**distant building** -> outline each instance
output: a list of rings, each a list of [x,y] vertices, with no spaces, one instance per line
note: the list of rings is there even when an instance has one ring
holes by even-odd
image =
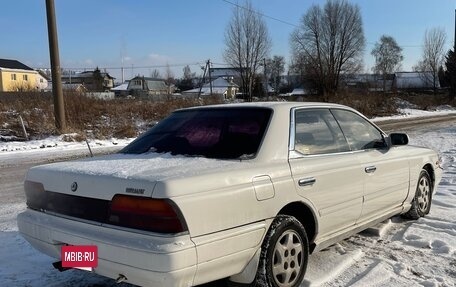
[[[209,78],[209,74],[210,74],[211,79],[210,80],[221,78],[228,80],[228,79],[237,85],[240,86],[242,85],[241,75],[241,71],[243,71],[239,68],[227,67],[223,68],[210,68],[210,72],[206,74],[206,79],[210,79]],[[244,72],[247,71],[246,67],[245,69],[244,67]]]
[[[136,76],[129,81],[127,89],[130,95],[135,96],[142,96],[161,95],[165,95],[170,93],[169,89],[164,80],[160,79],[152,78],[141,76]]]
[[[395,75],[394,85],[397,90],[415,90],[432,89],[434,88],[433,77],[433,72],[396,72]],[[437,76],[436,84],[436,88],[440,88],[440,82]]]
[[[117,97],[125,96],[128,96],[128,87],[129,83],[127,82],[125,83],[123,83],[111,89],[112,93],[113,91],[115,95]]]
[[[428,90],[433,89],[433,76],[432,72],[395,72],[397,73],[386,74],[385,78],[380,74],[342,74],[340,80],[340,87],[353,91],[364,92],[368,91],[371,92],[389,92],[409,90]],[[296,96],[315,95],[319,92],[313,81],[309,79],[303,79],[303,77],[298,75],[282,75],[280,78],[280,84],[283,87],[288,85],[292,90],[291,92],[281,94],[281,96]],[[440,83],[437,77],[436,88],[440,88]]]
[[[41,70],[37,70],[38,74],[36,80],[36,85],[38,90],[41,91],[47,91],[50,80],[50,78],[45,72]]]
[[[394,74],[386,74],[384,78],[382,74],[351,74],[349,75],[343,75],[342,78],[343,83],[345,83],[346,87],[350,89],[367,90],[373,92],[378,92],[382,91],[389,92],[393,89],[393,87],[395,76]]]
[[[216,79],[220,77],[226,78],[230,78],[231,77],[233,78],[237,78],[241,76],[241,71],[239,68],[235,68],[229,67],[227,68],[210,68],[210,70],[211,78]]]
[[[433,88],[433,76],[432,72],[397,72],[393,74],[387,74],[385,77],[385,83],[382,75],[378,74],[363,74],[345,75],[342,80],[348,88],[357,89],[366,89],[370,91],[385,91],[387,92],[395,90],[424,90]],[[440,89],[440,84],[437,78],[436,87]]]
[[[0,59],[0,91],[5,92],[31,90],[38,90],[39,86],[37,85],[38,77],[38,72],[24,64],[16,60],[8,59]]]
[[[83,84],[72,84],[62,83],[62,90],[65,92],[73,92],[77,94],[83,94],[87,93],[87,90]],[[52,82],[49,82],[47,88],[44,90],[51,92],[53,88]]]
[[[197,95],[201,92],[200,96],[206,96],[211,95],[211,84],[212,86],[212,95],[220,95],[227,99],[234,98],[236,94],[239,90],[239,86],[231,81],[226,79],[222,77],[220,77],[210,82],[212,83],[207,83],[203,85],[201,89],[199,88],[191,89],[193,90],[182,91],[182,95]]]
[[[116,79],[105,72],[101,72],[97,67],[94,71],[85,71],[80,73],[64,75],[62,77],[62,82],[68,84],[82,84],[88,91],[93,92],[101,92],[110,91],[114,86],[114,79]]]
[[[307,96],[316,94],[316,91],[315,91],[311,89],[305,88],[302,86],[295,88],[292,90],[293,91],[284,95],[287,96]]]

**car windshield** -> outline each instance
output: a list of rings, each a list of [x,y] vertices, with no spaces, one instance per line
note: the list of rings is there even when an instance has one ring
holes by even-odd
[[[120,153],[131,154],[138,154],[150,152],[163,153],[170,153],[174,155],[197,156],[220,159],[250,159],[255,157],[263,138],[272,113],[272,109],[258,108],[204,108],[176,111],[120,151]]]

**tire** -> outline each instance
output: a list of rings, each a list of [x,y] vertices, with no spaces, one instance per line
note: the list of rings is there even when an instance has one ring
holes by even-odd
[[[266,287],[294,287],[299,286],[303,279],[306,271],[309,253],[309,247],[307,235],[303,226],[294,216],[280,215],[273,221],[263,242],[258,269],[255,280],[252,285]]]
[[[419,177],[415,194],[411,204],[411,209],[402,216],[409,219],[413,219],[415,220],[428,214],[430,210],[431,206],[432,194],[433,190],[431,178],[426,170],[422,170]]]

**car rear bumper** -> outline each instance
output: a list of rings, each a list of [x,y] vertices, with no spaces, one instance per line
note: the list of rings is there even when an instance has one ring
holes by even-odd
[[[262,221],[239,227],[193,238],[188,235],[164,236],[136,233],[111,226],[96,225],[91,222],[82,222],[29,209],[18,215],[18,225],[20,233],[35,248],[43,253],[60,260],[61,256],[61,246],[66,245],[96,245],[98,249],[98,266],[93,271],[98,274],[115,279],[122,275],[127,278],[126,282],[143,286],[190,286],[207,282],[241,273],[254,256],[260,247],[264,235],[271,220]]]
[[[184,235],[165,237],[137,233],[81,222],[34,211],[30,209],[18,215],[18,224],[19,230],[24,237],[36,249],[54,258],[61,259],[61,245],[96,245],[98,249],[98,265],[93,271],[98,274],[115,279],[122,275],[127,278],[126,282],[144,286],[191,286],[196,272],[197,260],[196,248],[189,235]]]

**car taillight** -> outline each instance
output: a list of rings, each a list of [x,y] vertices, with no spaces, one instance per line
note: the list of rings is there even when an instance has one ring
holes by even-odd
[[[179,233],[187,230],[185,222],[178,208],[170,200],[164,199],[155,199],[136,196],[124,195],[117,194],[113,197],[110,208],[110,212],[108,220],[110,224],[160,233]]]
[[[42,206],[45,202],[45,195],[44,197],[45,190],[43,184],[39,182],[35,182],[26,180],[24,183],[24,189],[26,196],[26,203],[28,207]]]
[[[24,180],[24,188],[25,192],[44,192],[45,190],[43,184],[39,182],[35,182],[26,180],[25,182]]]

